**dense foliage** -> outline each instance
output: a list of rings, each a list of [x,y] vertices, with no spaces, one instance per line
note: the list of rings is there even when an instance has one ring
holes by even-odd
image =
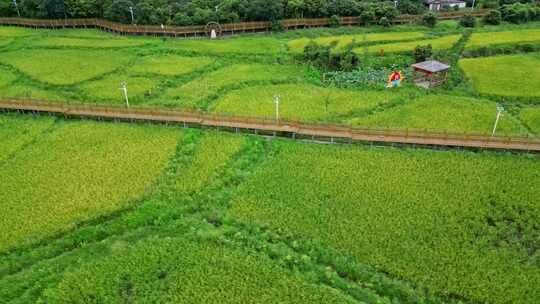
[[[169,24],[180,25],[203,24],[212,21],[227,22],[273,20],[288,18],[298,18],[344,16],[362,16],[366,23],[377,22],[383,17],[390,21],[398,12],[405,13],[420,13],[424,8],[420,1],[403,1],[396,10],[393,3],[389,4],[381,2],[368,2],[357,0],[231,0],[224,1],[214,0],[185,0],[181,1],[159,0],[108,0],[96,1],[74,0],[18,0],[18,10],[23,17],[40,18],[75,18],[104,17],[114,21],[132,23],[130,7],[134,10],[134,22],[138,24]],[[0,16],[17,16],[17,10],[12,0],[0,0]]]

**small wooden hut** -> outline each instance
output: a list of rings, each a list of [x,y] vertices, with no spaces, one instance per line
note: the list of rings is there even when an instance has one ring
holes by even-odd
[[[417,86],[422,87],[428,89],[432,87],[440,85],[447,80],[448,71],[450,68],[450,66],[435,60],[426,61],[414,64],[411,66],[413,70],[413,81]]]

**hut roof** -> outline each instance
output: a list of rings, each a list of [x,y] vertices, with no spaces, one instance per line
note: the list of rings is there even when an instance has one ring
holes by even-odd
[[[451,67],[448,65],[435,60],[429,60],[431,61],[426,61],[418,63],[412,65],[413,68],[429,72],[434,73],[445,71],[449,69]]]

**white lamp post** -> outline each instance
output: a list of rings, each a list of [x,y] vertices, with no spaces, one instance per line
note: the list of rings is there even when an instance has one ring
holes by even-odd
[[[498,104],[497,107],[497,114],[496,119],[492,133],[492,136],[494,136],[499,122],[501,116],[504,111],[504,107],[503,106]]]
[[[276,121],[279,121],[279,107],[280,99],[280,95],[274,95],[274,101],[276,108]]]
[[[129,10],[131,14],[132,24],[134,24],[134,13],[133,6],[132,8],[130,5]]]
[[[13,0],[13,3],[17,12],[19,18],[20,16],[21,18],[20,12],[18,6],[18,4],[16,0]]]
[[[121,87],[120,89],[123,93],[125,99],[126,107],[129,108],[129,102],[128,97],[127,86],[126,82],[121,82]]]

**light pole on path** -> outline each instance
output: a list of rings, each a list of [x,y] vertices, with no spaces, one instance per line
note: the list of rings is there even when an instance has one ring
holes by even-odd
[[[274,95],[274,102],[276,106],[276,121],[279,121],[279,109],[280,99],[280,95]]]
[[[13,0],[13,3],[17,12],[19,18],[20,17],[21,17],[20,11],[18,7],[18,4],[16,0]]]
[[[130,6],[129,9],[131,15],[132,23],[133,25],[134,23],[134,11],[132,6]]]
[[[122,90],[123,94],[125,99],[126,107],[129,108],[129,102],[128,97],[127,86],[126,82],[121,82],[121,86],[120,90]]]
[[[499,122],[501,116],[504,111],[504,107],[502,105],[498,104],[497,107],[497,114],[496,119],[492,133],[492,136],[494,136]]]

